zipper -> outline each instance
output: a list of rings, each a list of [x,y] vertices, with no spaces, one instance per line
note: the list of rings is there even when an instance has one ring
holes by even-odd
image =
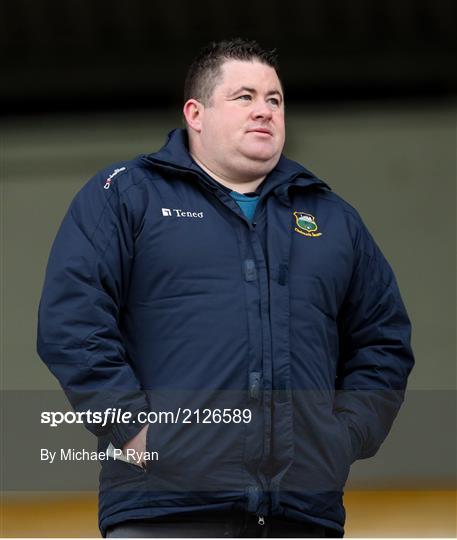
[[[253,246],[254,252],[256,255],[259,248],[263,260],[266,266],[266,258],[256,229],[257,223],[256,218],[259,214],[261,206],[265,204],[266,193],[259,200],[252,221],[247,218],[237,203],[224,191],[216,185],[211,184],[204,176],[195,171],[163,163],[159,160],[153,159],[153,162],[160,167],[182,173],[188,176],[197,177],[201,186],[213,197],[221,204],[228,208],[242,220],[247,226],[251,234],[255,235],[256,239],[257,249]],[[271,451],[270,447],[271,441],[271,388],[266,405],[269,417],[268,420],[264,418],[266,424],[266,428],[263,435],[264,443],[263,455],[260,459],[260,468],[269,460]],[[258,478],[260,481],[261,489],[268,493],[268,480],[263,472],[258,470]],[[262,374],[257,372],[259,379],[258,381],[250,381],[254,386],[250,388],[254,395],[259,391],[258,385]],[[258,516],[258,524],[262,526],[265,525],[265,519],[263,513]],[[271,327],[269,317],[265,323],[268,328],[269,340],[271,345]],[[221,194],[228,197],[228,201],[222,200]],[[265,510],[265,503],[263,503],[261,512]],[[290,180],[296,179],[294,178],[300,174],[296,174]],[[265,403],[263,413],[265,416]],[[260,320],[264,319],[263,313]],[[229,201],[232,205],[226,203]],[[258,378],[255,375],[254,379]],[[270,359],[270,365],[272,360]]]
[[[250,375],[250,386],[249,390],[250,398],[256,401],[259,400],[260,396],[260,380],[261,376],[260,372],[251,372]]]

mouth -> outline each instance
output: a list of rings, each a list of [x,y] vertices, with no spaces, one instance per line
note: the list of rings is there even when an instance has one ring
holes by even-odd
[[[256,128],[248,130],[248,133],[254,133],[262,135],[272,136],[273,135],[271,131],[272,130],[270,130],[266,128],[262,128],[258,127],[260,128]]]

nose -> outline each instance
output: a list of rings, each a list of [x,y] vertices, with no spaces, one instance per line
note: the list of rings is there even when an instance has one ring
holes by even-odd
[[[251,114],[253,118],[257,120],[262,119],[268,120],[272,118],[272,113],[271,109],[268,104],[264,101],[262,100],[258,100],[260,101],[256,102],[252,110]]]

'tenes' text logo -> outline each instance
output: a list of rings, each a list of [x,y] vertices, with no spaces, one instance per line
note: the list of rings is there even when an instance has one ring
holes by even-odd
[[[318,226],[316,222],[316,218],[310,214],[304,212],[294,211],[294,214],[296,222],[295,232],[310,237],[318,237],[322,235],[322,233],[318,231]]]
[[[181,217],[198,218],[202,219],[204,217],[203,212],[204,211],[197,212],[185,211],[178,209],[176,209],[162,208],[162,215],[168,217],[175,215],[174,216],[181,218]]]

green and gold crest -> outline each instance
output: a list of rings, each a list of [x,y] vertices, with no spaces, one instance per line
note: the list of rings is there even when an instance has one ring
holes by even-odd
[[[315,217],[308,213],[299,211],[294,211],[296,223],[295,231],[305,236],[316,237],[323,235],[319,232]]]

